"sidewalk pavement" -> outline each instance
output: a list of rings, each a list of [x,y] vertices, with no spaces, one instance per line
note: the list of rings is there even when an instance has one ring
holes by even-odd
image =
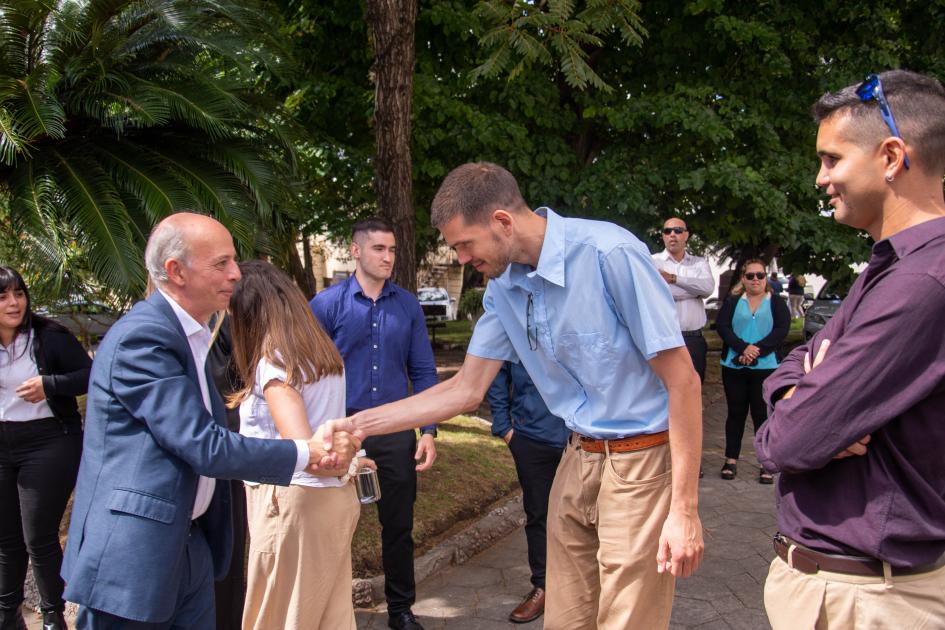
[[[706,473],[700,484],[700,513],[705,532],[705,559],[694,577],[678,580],[670,630],[770,630],[763,608],[763,585],[773,553],[771,539],[776,530],[773,487],[757,483],[758,467],[753,455],[753,432],[747,427],[737,478],[732,481],[721,480],[719,473],[723,459],[726,406],[720,387],[708,385],[705,394],[703,467]],[[542,628],[542,619],[523,625],[508,623],[507,616],[530,590],[525,537],[521,528],[463,565],[451,567],[420,583],[417,588],[417,601],[413,610],[427,630],[494,630],[516,628]],[[379,630],[387,627],[386,608],[382,606],[356,611],[358,629]]]

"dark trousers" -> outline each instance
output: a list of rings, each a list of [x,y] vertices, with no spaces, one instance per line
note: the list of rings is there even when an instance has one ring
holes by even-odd
[[[705,337],[701,334],[694,336],[687,335],[682,338],[690,355],[694,367],[700,378],[700,382],[704,382],[706,369],[707,343]]]
[[[734,369],[722,365],[722,379],[728,410],[725,429],[726,437],[725,458],[738,459],[740,453],[746,417],[750,409],[754,428],[756,432],[767,419],[767,409],[763,398],[762,389],[763,381],[775,370],[749,369]]]
[[[210,548],[200,527],[192,524],[187,544],[185,568],[180,582],[167,587],[177,589],[176,609],[169,620],[157,623],[135,621],[86,607],[81,607],[76,622],[77,630],[207,630],[213,628],[215,616],[214,610],[213,565]]]
[[[412,536],[414,503],[416,498],[417,480],[415,454],[417,441],[415,431],[410,430],[392,434],[366,438],[362,444],[368,456],[378,464],[378,474],[382,497],[377,503],[382,539],[382,560],[385,578],[385,596],[388,606],[388,613],[392,616],[408,611],[415,602],[414,543]]]
[[[229,571],[225,577],[214,585],[216,608],[216,630],[239,630],[242,626],[242,614],[245,602],[246,588],[245,570],[247,531],[246,493],[242,480],[230,480],[231,488],[231,503],[233,518],[233,549]],[[228,483],[219,479],[216,483]]]
[[[64,583],[60,576],[62,553],[59,538],[59,527],[67,503],[76,481],[82,447],[82,429],[79,421],[64,422],[54,418],[20,422],[0,421],[0,609],[8,612],[17,609],[23,601],[23,587],[29,560],[31,560],[43,612],[62,611]]]
[[[509,446],[516,468],[517,474],[523,493],[523,505],[526,516],[525,532],[528,550],[528,560],[531,573],[531,583],[536,587],[545,589],[546,544],[546,520],[551,487],[564,449],[532,440],[514,431]]]

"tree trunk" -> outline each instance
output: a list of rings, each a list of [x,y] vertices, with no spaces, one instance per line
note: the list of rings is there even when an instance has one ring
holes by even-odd
[[[316,286],[310,263],[307,268],[300,259],[298,249],[298,232],[294,229],[289,229],[285,234],[279,235],[281,252],[276,252],[277,256],[285,260],[278,261],[284,266],[286,271],[306,297],[307,300],[312,298],[316,291]],[[308,247],[308,239],[304,237],[302,241],[304,248]]]
[[[416,290],[415,216],[412,193],[412,165],[410,149],[412,85],[415,59],[415,25],[417,13],[417,0],[367,0],[367,15],[372,37],[375,58],[373,70],[376,91],[374,118],[376,149],[375,176],[374,182],[380,214],[393,223],[397,245],[397,256],[393,273],[393,282],[412,292]]]

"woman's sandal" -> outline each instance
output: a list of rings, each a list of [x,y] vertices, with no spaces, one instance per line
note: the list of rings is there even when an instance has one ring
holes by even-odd
[[[728,480],[732,480],[735,478],[737,470],[737,464],[733,463],[725,462],[722,467],[720,474],[722,479]]]
[[[759,474],[758,482],[761,484],[768,485],[773,484],[774,479],[772,474],[762,470]]]

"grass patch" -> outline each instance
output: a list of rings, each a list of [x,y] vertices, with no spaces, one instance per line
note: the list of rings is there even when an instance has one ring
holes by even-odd
[[[438,457],[433,469],[418,475],[418,487],[413,533],[417,554],[424,552],[449,534],[459,522],[479,515],[494,502],[518,488],[518,484],[513,461],[505,442],[491,435],[488,424],[464,416],[460,416],[438,426],[439,432],[436,442]],[[365,578],[382,573],[380,531],[375,504],[363,507],[352,545],[353,576]]]
[[[446,321],[440,323],[445,324],[445,327],[436,329],[436,338],[437,344],[448,344],[462,346],[463,348],[467,347],[472,334],[473,322],[466,319]],[[430,338],[432,343],[432,335]]]

